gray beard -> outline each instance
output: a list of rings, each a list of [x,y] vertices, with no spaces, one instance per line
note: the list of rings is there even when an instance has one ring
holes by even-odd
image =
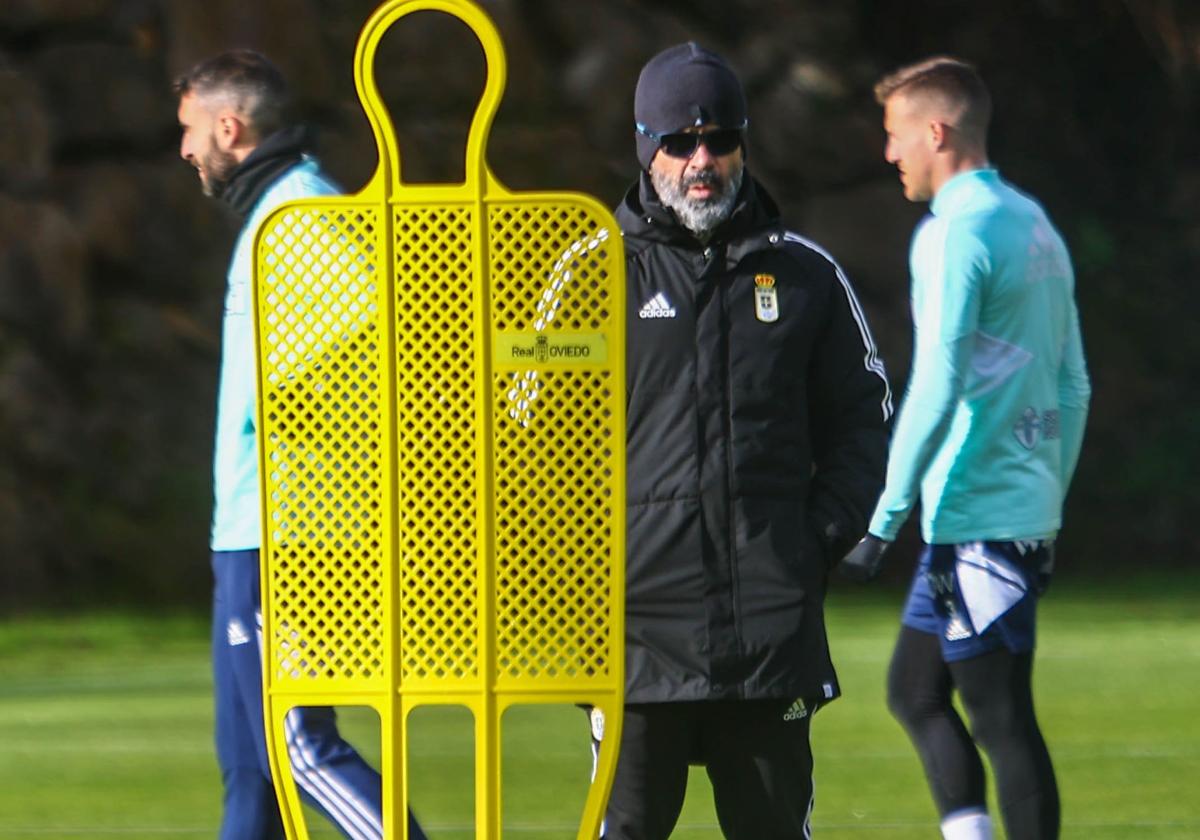
[[[729,217],[732,212],[743,178],[744,169],[739,167],[725,182],[712,170],[705,170],[677,180],[654,170],[650,171],[652,183],[662,203],[673,211],[680,224],[702,240],[707,239],[716,228]],[[692,199],[687,194],[688,187],[698,183],[705,183],[715,187],[715,194],[706,199]]]

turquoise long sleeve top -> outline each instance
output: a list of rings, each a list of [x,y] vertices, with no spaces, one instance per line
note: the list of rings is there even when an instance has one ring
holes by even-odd
[[[940,188],[913,239],[910,256],[914,349],[908,387],[894,427],[885,487],[868,528],[873,535],[891,541],[920,499],[922,537],[929,544],[1043,538],[1060,529],[1062,504],[1077,462],[1091,393],[1074,297],[1074,276],[1066,246],[1039,204],[1001,179],[993,168],[958,173]]]

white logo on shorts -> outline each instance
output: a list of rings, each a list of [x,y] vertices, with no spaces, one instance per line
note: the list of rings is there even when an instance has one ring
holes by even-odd
[[[973,635],[972,630],[968,627],[959,613],[953,604],[949,604],[950,617],[945,630],[945,637],[947,641],[957,641],[969,638]]]
[[[248,633],[238,618],[232,618],[227,625],[227,641],[230,646],[236,646],[248,643],[251,639]]]

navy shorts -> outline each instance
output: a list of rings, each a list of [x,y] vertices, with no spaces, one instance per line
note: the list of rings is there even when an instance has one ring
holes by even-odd
[[[938,636],[944,660],[948,662],[967,659],[1002,648],[1017,654],[1034,650],[1036,638],[1036,605],[1038,597],[1039,577],[1049,556],[1050,540],[1021,540],[927,545],[922,553],[904,609],[902,623],[911,628]]]

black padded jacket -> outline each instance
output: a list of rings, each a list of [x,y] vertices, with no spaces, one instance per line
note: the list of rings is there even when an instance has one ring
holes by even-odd
[[[826,703],[840,693],[825,637],[823,602],[830,562],[862,535],[884,479],[891,401],[887,381],[858,302],[842,271],[818,247],[783,229],[775,203],[747,173],[732,214],[705,244],[697,240],[658,199],[645,173],[617,210],[627,256],[627,703],[722,699],[797,698]]]

